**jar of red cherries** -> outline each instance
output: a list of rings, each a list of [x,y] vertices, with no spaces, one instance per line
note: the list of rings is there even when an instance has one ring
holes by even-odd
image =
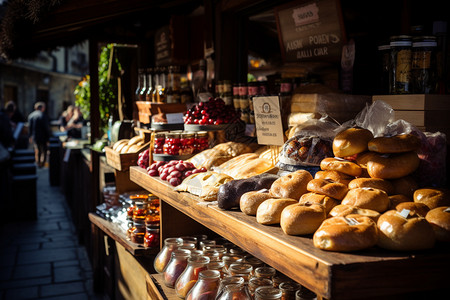
[[[196,133],[195,148],[195,152],[197,153],[209,148],[208,132],[204,131],[200,131]]]
[[[163,153],[169,155],[180,155],[181,149],[181,145],[180,134],[178,133],[166,133],[165,136],[165,142],[163,148]]]
[[[181,145],[181,154],[184,155],[188,155],[194,153],[195,147],[195,134],[191,132],[183,132],[181,135],[181,141],[180,139]]]
[[[163,149],[165,142],[165,133],[163,132],[158,132],[160,133],[155,133],[154,142],[154,146],[153,153],[158,154],[162,154],[164,153],[164,149]]]

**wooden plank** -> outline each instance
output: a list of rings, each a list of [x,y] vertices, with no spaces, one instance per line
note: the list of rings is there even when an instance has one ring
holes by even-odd
[[[163,274],[159,274],[155,273],[157,274],[148,274],[146,277],[148,298],[146,299],[153,300],[161,300],[176,299],[180,299],[176,294],[175,289],[166,287],[163,282]]]
[[[450,110],[450,95],[424,94],[409,94],[407,95],[376,95],[372,96],[372,101],[382,100],[391,106],[395,110]]]
[[[151,142],[147,142],[139,148],[136,152],[130,153],[120,153],[112,149],[111,147],[107,146],[105,148],[106,160],[109,165],[119,171],[127,171],[131,165],[136,167],[139,154],[148,148]]]
[[[421,111],[407,110],[409,111],[403,110],[395,110],[395,119],[399,120],[401,119],[406,121],[416,126],[435,127],[448,127],[449,122],[448,117],[450,114],[450,110],[438,111]]]
[[[100,229],[123,247],[130,253],[135,256],[139,256],[156,254],[159,252],[159,248],[146,248],[142,245],[131,242],[128,238],[125,231],[121,227],[116,224],[106,220],[102,218],[94,213],[89,213],[89,220]]]
[[[445,285],[445,272],[450,266],[450,245],[441,245],[429,251],[400,253],[385,251],[376,247],[355,253],[339,253],[323,251],[314,247],[311,236],[301,237],[285,235],[279,226],[265,226],[257,223],[254,216],[247,216],[239,211],[222,211],[215,204],[200,202],[197,197],[186,193],[175,192],[173,188],[157,178],[148,176],[143,168],[135,167],[130,167],[130,179],[156,195],[162,200],[234,243],[321,296],[328,299],[348,299],[363,298],[368,295],[379,296],[398,293],[437,289]],[[419,284],[426,281],[427,285]],[[408,274],[403,277],[398,274]]]

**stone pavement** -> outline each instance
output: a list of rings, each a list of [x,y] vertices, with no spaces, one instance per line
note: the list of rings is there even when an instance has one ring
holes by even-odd
[[[68,206],[59,186],[50,186],[48,168],[37,169],[38,178],[37,183],[37,201],[38,217],[37,221],[26,221],[1,225],[0,230],[0,300],[17,299],[62,299],[66,300],[75,299],[84,299],[91,300],[104,299],[108,297],[95,294],[92,287],[92,270],[85,247],[79,244]],[[17,213],[17,219],[20,220],[20,204],[17,204],[17,210],[11,213]]]

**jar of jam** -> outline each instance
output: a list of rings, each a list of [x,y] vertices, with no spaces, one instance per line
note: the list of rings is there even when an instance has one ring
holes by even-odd
[[[421,36],[413,38],[412,47],[412,64],[411,68],[412,86],[413,92],[417,94],[430,94],[435,92],[437,83],[436,56],[437,42],[435,36]]]
[[[214,245],[212,246],[208,246],[204,247],[204,250],[214,250],[218,252],[219,254],[219,259],[222,260],[222,258],[226,253],[226,248],[222,245]]]
[[[179,277],[175,285],[175,289],[177,296],[184,299],[188,293],[197,281],[199,277],[199,273],[202,271],[207,270],[207,265],[210,261],[208,257],[204,256],[198,256],[194,257],[189,257],[187,266],[183,272]]]
[[[146,225],[154,227],[159,227],[160,225],[160,217],[159,213],[152,210],[149,210],[147,216],[146,214],[145,221]]]
[[[186,155],[193,154],[195,149],[195,134],[191,132],[185,132],[181,134],[181,140],[180,138],[181,146],[181,153],[182,155]]]
[[[145,222],[148,212],[147,203],[142,201],[137,201],[136,200],[135,205],[133,212],[133,221],[137,220],[141,220]]]
[[[149,247],[154,248],[159,247],[160,231],[159,227],[155,227],[147,225],[146,228],[146,232],[144,238],[144,242],[143,240],[144,247]]]
[[[195,153],[198,153],[209,148],[209,143],[208,132],[204,131],[200,131],[196,133],[195,144]]]
[[[296,293],[300,288],[301,290],[301,285],[296,282],[292,281],[285,281],[287,282],[282,282],[279,286],[280,291],[281,289],[282,295],[282,300],[295,300],[296,294]]]
[[[203,255],[209,257],[210,259],[210,261],[220,261],[220,256],[219,252],[213,249],[207,249],[203,250]]]
[[[254,275],[254,271],[259,267],[264,267],[265,265],[265,263],[259,259],[255,257],[250,255],[251,256],[246,256],[243,261],[244,263],[249,264],[252,266],[252,276]]]
[[[180,134],[178,133],[166,133],[165,138],[165,142],[163,148],[163,154],[172,155],[180,155],[181,151],[181,147]]]
[[[186,267],[188,262],[188,258],[190,257],[190,251],[185,249],[177,249],[172,252],[171,258],[164,270],[163,276],[164,284],[170,288],[174,288],[178,277],[182,274]]]
[[[223,278],[224,274],[224,265],[225,265],[223,261],[212,261],[214,262],[210,262],[207,266],[208,270],[216,270],[220,272],[220,277]]]
[[[298,291],[297,289],[295,300],[315,300],[317,299],[317,295],[313,292],[310,290],[302,286]]]
[[[250,293],[252,297],[254,297],[256,289],[263,286],[273,287],[273,284],[271,280],[267,278],[260,278],[255,277],[251,278],[248,284],[248,288]]]
[[[218,297],[216,297],[216,300],[247,300],[251,300],[252,298],[249,292],[248,287],[244,282],[243,283],[231,284],[229,284],[225,285],[219,293]]]
[[[254,272],[255,277],[262,278],[269,278],[271,281],[274,275],[275,277],[276,271],[274,268],[270,267],[257,267],[254,271]]]
[[[133,221],[133,226],[130,233],[130,239],[133,243],[142,244],[143,244],[146,231],[145,221],[137,219]]]
[[[160,251],[155,258],[154,263],[154,269],[159,273],[163,273],[164,269],[171,258],[172,252],[182,245],[183,240],[179,238],[166,238],[164,241],[164,245],[162,249]]]
[[[412,40],[411,36],[405,35],[398,36],[394,36],[390,38],[390,47],[391,51],[390,62],[391,65],[390,70],[390,90],[389,88],[391,94],[402,94],[411,93],[411,70],[412,48]]]
[[[260,287],[256,289],[255,294],[255,300],[280,300],[282,296],[282,293],[280,289],[271,287],[263,286],[265,287]]]
[[[253,268],[250,264],[240,263],[232,263],[228,269],[229,273],[229,275],[234,276],[240,276],[244,278],[245,282],[248,282],[251,276],[251,275]]]
[[[199,299],[206,300],[215,300],[218,291],[220,280],[220,272],[216,270],[204,270],[199,273],[199,278],[187,295],[186,298],[188,300],[195,300]]]
[[[233,263],[235,263],[239,260],[243,258],[243,256],[238,254],[227,254],[223,256],[222,259],[225,265],[224,267],[224,271],[227,273],[229,273],[228,270],[229,266]]]
[[[164,149],[163,149],[165,142],[165,133],[163,132],[157,132],[159,133],[155,133],[154,140],[154,142],[153,153],[158,154],[162,154],[164,153]]]
[[[148,197],[148,207],[149,211],[152,211],[159,214],[160,210],[160,201],[158,197],[152,194],[149,194]]]

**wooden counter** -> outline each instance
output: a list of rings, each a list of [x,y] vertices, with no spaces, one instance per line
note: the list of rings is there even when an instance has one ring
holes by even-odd
[[[255,217],[246,215],[239,211],[224,211],[218,208],[215,204],[200,202],[196,196],[186,193],[178,193],[169,185],[158,178],[149,176],[144,169],[137,167],[130,167],[130,179],[158,197],[181,212],[227,239],[323,297],[329,299],[350,299],[365,298],[369,295],[375,297],[387,295],[404,294],[418,291],[437,290],[444,288],[448,282],[446,272],[450,267],[450,245],[439,245],[432,250],[416,252],[400,253],[383,250],[376,247],[367,250],[354,253],[340,253],[323,251],[314,247],[311,236],[305,237],[290,236],[283,233],[279,226],[267,226],[257,223]],[[162,232],[165,225],[162,218],[161,225]]]

